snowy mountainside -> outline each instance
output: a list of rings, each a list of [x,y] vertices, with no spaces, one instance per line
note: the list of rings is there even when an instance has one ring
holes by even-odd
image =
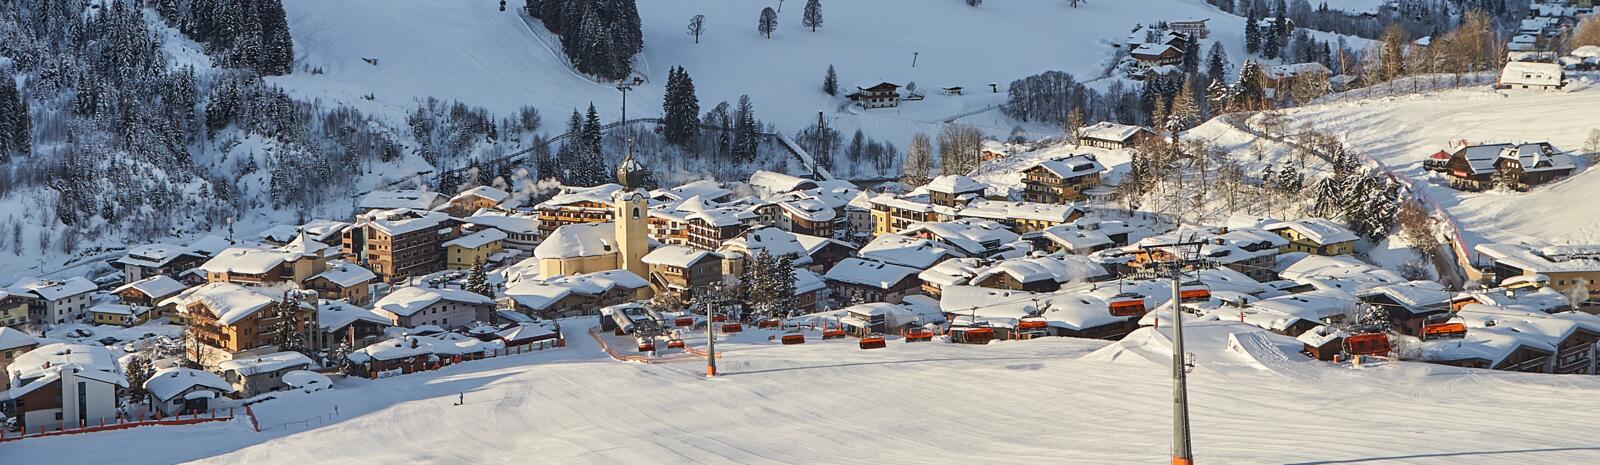
[[[1589,76],[1579,76],[1563,91],[1495,90],[1482,86],[1422,94],[1351,99],[1284,110],[1285,127],[1295,131],[1304,126],[1340,135],[1352,151],[1366,154],[1402,177],[1419,181],[1425,198],[1438,204],[1460,224],[1469,246],[1486,241],[1543,244],[1592,243],[1600,241],[1600,216],[1596,216],[1592,199],[1600,198],[1600,171],[1580,159],[1585,154],[1585,141],[1600,124],[1591,117],[1600,105],[1600,90]],[[1443,174],[1426,172],[1421,162],[1438,150],[1453,151],[1463,141],[1479,144],[1547,141],[1578,159],[1578,171],[1569,178],[1523,192],[1466,192],[1452,189]],[[1189,131],[1184,137],[1217,141],[1242,161],[1261,167],[1263,163],[1247,158],[1251,144],[1265,145],[1266,164],[1280,164],[1293,150],[1243,131],[1225,118],[1218,118]]]

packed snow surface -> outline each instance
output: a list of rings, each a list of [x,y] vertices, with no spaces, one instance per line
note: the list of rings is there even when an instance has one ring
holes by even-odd
[[[616,362],[602,353],[577,321],[567,320],[568,348],[473,362],[436,371],[377,380],[343,379],[324,392],[273,392],[274,399],[252,406],[265,432],[255,433],[246,422],[164,427],[0,443],[0,454],[10,463],[252,463],[510,463],[537,456],[552,463],[1065,463],[1069,464],[1156,463],[1167,459],[1170,425],[1168,330],[1144,329],[1114,346],[1104,341],[1056,338],[975,346],[935,342],[907,344],[892,336],[886,349],[863,351],[852,341],[823,341],[810,331],[805,345],[782,346],[765,339],[776,332],[752,329],[718,344],[724,377],[706,380],[698,358],[654,364]],[[1405,363],[1353,368],[1311,361],[1292,352],[1294,340],[1215,320],[1190,324],[1188,347],[1198,362],[1190,383],[1196,457],[1206,463],[1592,463],[1600,459],[1590,434],[1600,419],[1571,412],[1572,404],[1600,387],[1595,377],[1514,374]],[[1128,357],[1084,356],[1098,350],[1137,355]],[[692,348],[704,341],[691,333],[686,340]]]

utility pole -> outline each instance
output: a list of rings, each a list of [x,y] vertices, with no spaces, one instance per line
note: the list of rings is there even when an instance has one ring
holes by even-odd
[[[1186,377],[1188,367],[1187,356],[1184,346],[1181,301],[1182,273],[1186,266],[1200,263],[1200,248],[1207,242],[1193,240],[1185,241],[1180,238],[1178,242],[1140,246],[1148,254],[1159,248],[1166,248],[1171,251],[1172,259],[1161,263],[1172,279],[1173,358],[1172,365],[1173,389],[1173,432],[1172,465],[1193,465],[1193,459],[1190,438]],[[1180,248],[1193,247],[1193,255],[1188,254],[1186,249],[1180,256]]]
[[[915,67],[916,65],[919,52],[915,51],[913,53],[913,61],[911,67]]]
[[[818,164],[825,163],[832,165],[831,155],[829,154],[831,143],[831,139],[827,134],[827,129],[823,111],[818,111],[818,131],[816,135],[817,142],[816,147],[820,149],[822,156],[820,160],[813,157],[812,175],[813,179],[821,180]]]
[[[721,299],[721,285],[714,285],[708,291],[708,297],[705,302],[706,308],[707,361],[706,374],[708,378],[717,376],[715,344],[714,316],[716,307]]]
[[[619,128],[624,132],[626,152],[626,156],[631,157],[631,150],[633,139],[628,127],[628,121],[626,117],[626,111],[627,93],[631,90],[631,86],[624,84],[618,84],[617,89],[622,92],[621,121]]]

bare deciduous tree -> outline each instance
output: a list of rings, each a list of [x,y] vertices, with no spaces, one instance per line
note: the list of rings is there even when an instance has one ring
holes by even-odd
[[[698,44],[702,35],[705,31],[705,21],[706,19],[704,15],[696,15],[690,19],[687,28],[687,33],[693,37],[696,44]]]

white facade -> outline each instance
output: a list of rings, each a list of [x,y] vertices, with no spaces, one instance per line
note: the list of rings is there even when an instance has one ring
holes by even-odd
[[[377,313],[391,319],[396,326],[413,327],[424,325],[435,325],[446,329],[467,324],[479,320],[478,313],[479,308],[492,309],[491,305],[477,305],[445,299],[442,299],[409,315],[401,316],[379,307],[373,310]]]
[[[35,312],[30,312],[38,322],[49,325],[57,325],[77,321],[82,318],[91,303],[90,293],[83,293],[54,300],[47,300],[39,299],[41,304],[36,307],[39,311]]]
[[[115,422],[117,413],[117,385],[102,379],[96,379],[68,370],[62,370],[60,382],[61,408],[27,411],[22,418],[30,431],[37,431],[41,427],[48,430],[100,425],[102,420],[107,424]],[[52,389],[48,386],[39,389]]]

